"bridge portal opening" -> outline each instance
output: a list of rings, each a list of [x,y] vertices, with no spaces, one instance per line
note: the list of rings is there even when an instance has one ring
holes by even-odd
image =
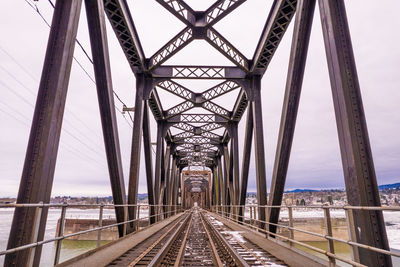
[[[196,206],[200,207],[204,209],[209,209],[211,204],[211,170],[192,170],[188,169],[182,171],[182,183],[184,186],[183,198],[184,202],[184,208],[187,209]]]

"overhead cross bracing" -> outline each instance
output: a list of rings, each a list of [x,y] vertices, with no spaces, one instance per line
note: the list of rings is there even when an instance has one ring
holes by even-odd
[[[279,216],[289,159],[316,0],[274,0],[272,4],[258,43],[252,56],[248,58],[216,29],[215,25],[243,4],[246,0],[219,0],[203,11],[193,10],[184,0],[155,0],[184,24],[183,29],[152,55],[145,55],[127,0],[85,0],[96,82],[108,165],[117,221],[122,223],[126,217],[132,221],[136,218],[141,149],[143,144],[148,196],[152,223],[158,218],[160,206],[183,204],[182,191],[185,185],[180,178],[185,167],[207,167],[212,172],[211,187],[211,205],[228,206],[227,212],[234,218],[241,218],[245,203],[251,151],[254,146],[256,171],[258,215],[260,227],[274,233]],[[355,206],[380,206],[374,168],[345,9],[343,0],[319,0],[319,5],[332,90],[344,173],[349,204]],[[53,181],[57,152],[82,0],[56,1],[45,60],[18,199],[18,203],[49,203]],[[294,16],[295,21],[282,115],[268,204],[274,208],[265,209],[267,198],[263,117],[261,91],[261,80]],[[136,79],[134,116],[128,192],[125,188],[115,111],[104,13],[107,17]],[[16,207],[8,247],[13,248],[25,245],[30,239],[43,240],[48,208],[39,215],[32,209]],[[355,241],[387,250],[388,246],[382,211],[358,210],[352,220]],[[189,62],[179,65],[166,63],[195,40],[203,40],[231,62],[231,66],[211,65],[193,65]],[[36,266],[40,258],[41,245],[34,251],[20,251],[6,256],[6,265],[26,265],[29,258]],[[390,266],[390,257],[359,248],[355,250],[361,262],[375,266]],[[247,109],[242,164],[240,169],[238,125]],[[153,167],[149,109],[157,123],[155,162]],[[213,86],[197,91],[186,84],[187,80],[214,81]],[[161,96],[165,93],[173,95],[181,101],[172,106]],[[136,223],[130,222],[127,231],[119,224],[119,235],[133,231]],[[237,96],[233,103],[218,101],[228,94]],[[130,204],[126,211],[121,205]]]

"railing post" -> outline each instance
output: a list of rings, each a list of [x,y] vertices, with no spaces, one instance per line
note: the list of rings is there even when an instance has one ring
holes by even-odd
[[[140,216],[140,207],[141,207],[138,203],[137,208],[137,212],[136,216],[137,214],[136,221],[136,228],[135,228],[137,232],[139,230]]]
[[[148,226],[150,226],[151,222],[151,206],[149,203],[148,210]]]
[[[65,224],[65,219],[67,204],[68,203],[64,202],[61,210],[61,214],[59,227],[57,233],[57,237],[63,236]],[[54,265],[56,265],[60,262],[59,261],[61,250],[62,240],[58,240],[57,242],[56,240],[56,249],[54,261]]]
[[[39,230],[40,226],[42,210],[43,206],[39,206],[35,208],[35,217],[36,219],[34,223],[33,230],[34,228],[33,239],[33,243],[38,241]],[[33,247],[30,254],[29,255],[29,261],[28,259],[29,265],[27,266],[31,267],[34,265],[35,251],[37,247]],[[39,204],[43,204],[42,200],[41,202],[40,200]]]
[[[326,229],[326,235],[332,237],[332,229],[330,213],[329,207],[325,207],[323,208],[324,212],[324,222]],[[335,253],[334,248],[334,243],[332,239],[327,239],[328,244],[328,248],[329,252],[333,254]],[[329,266],[335,266],[335,258],[331,257],[327,257],[329,258]]]
[[[294,230],[292,229],[293,227],[294,226],[293,219],[293,210],[292,206],[288,206],[287,208],[288,208],[289,226],[291,229],[289,229],[289,236],[292,241],[294,239]],[[293,246],[293,244],[291,240],[290,242],[289,240],[289,245],[292,246]]]
[[[98,225],[100,229],[101,228],[103,224],[103,215],[104,203],[101,203],[99,213],[99,221]],[[97,247],[100,247],[101,243],[101,237],[102,233],[101,231],[103,230],[99,229],[98,231],[97,242]]]
[[[256,206],[253,207],[254,221],[254,225],[258,227],[256,227],[257,232],[259,231],[258,224],[258,210]]]
[[[265,225],[264,229],[269,231],[269,225],[267,220],[265,217],[265,223],[261,223],[262,226],[264,224]],[[268,214],[269,211],[268,210],[269,208],[268,207],[264,207],[264,210],[265,214]],[[266,234],[266,236],[267,238],[269,234],[268,233],[264,233]]]
[[[128,206],[126,205],[122,208],[124,208],[124,218],[123,231],[123,235],[124,237],[127,233],[127,229],[128,229],[126,221],[127,223],[128,219]]]
[[[249,221],[250,225],[253,225],[253,207],[251,206],[249,206],[250,216],[250,220]]]
[[[348,236],[350,241],[352,241],[357,242],[356,237],[356,230],[354,226],[353,210],[351,209],[346,209],[345,207],[346,218],[348,230]],[[350,245],[351,258],[353,261],[360,262],[359,254],[358,251],[359,251],[357,247],[353,245]]]
[[[159,207],[157,203],[155,206],[155,212],[156,210],[155,215],[155,222],[157,223],[159,220]]]

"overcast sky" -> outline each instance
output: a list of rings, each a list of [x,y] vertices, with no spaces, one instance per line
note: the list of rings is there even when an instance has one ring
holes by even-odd
[[[400,2],[396,0],[385,0],[384,4],[375,0],[347,0],[346,5],[373,154],[379,184],[400,182],[400,73],[399,62],[400,20],[396,11],[400,8]],[[0,124],[0,196],[16,196],[21,175],[48,36],[49,28],[25,0],[5,0],[0,11]],[[331,93],[318,9],[317,7],[312,32],[286,188],[343,188],[344,183]],[[74,195],[106,196],[111,194],[101,129],[96,90],[94,84],[74,60],[71,75],[52,195]],[[270,183],[287,71],[293,24],[291,24],[262,81],[263,114],[268,188]],[[248,57],[252,57],[267,16],[272,0],[249,0],[217,24],[215,28]],[[145,54],[149,57],[185,26],[153,0],[128,0]],[[129,107],[134,105],[135,80],[112,29],[108,23],[108,34],[114,90]],[[170,60],[166,64],[232,65],[229,61],[203,41],[195,41]],[[117,113],[125,182],[128,183],[129,163],[132,131],[130,120]],[[85,12],[83,5],[78,34],[78,39],[91,56]],[[76,45],[75,57],[92,78],[94,69],[80,48]],[[182,81],[184,85],[197,92],[207,89],[216,82]],[[53,10],[48,1],[42,0],[36,3],[44,18],[50,22]],[[214,2],[209,0],[186,0],[195,10],[204,10]],[[159,91],[165,109],[181,101],[175,97]],[[248,191],[255,191],[255,165],[251,162]],[[214,102],[232,104],[238,92],[234,92]],[[142,160],[139,192],[146,192],[144,165]],[[240,149],[243,145],[245,114],[239,126]],[[152,140],[156,134],[155,123],[152,119]],[[117,108],[122,110],[122,104],[115,100]]]

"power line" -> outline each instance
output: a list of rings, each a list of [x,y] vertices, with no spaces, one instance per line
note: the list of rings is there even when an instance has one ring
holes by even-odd
[[[88,159],[92,160],[92,161],[100,166],[104,167],[104,165],[94,158],[93,158],[86,153],[82,153],[84,152],[82,151],[75,150],[77,151],[72,150],[73,146],[69,146],[62,141],[61,140],[61,145],[68,150],[79,157],[87,160]],[[0,111],[5,114],[13,118],[21,124],[28,127],[29,128],[30,126],[28,122],[29,120],[24,114],[17,112],[19,111],[14,110],[12,111],[19,113],[26,121],[24,121],[17,117],[12,113],[11,113],[5,109],[3,109],[0,105]],[[0,102],[2,104],[6,106],[7,106],[8,110],[11,107],[3,102]],[[82,156],[84,155],[87,157],[86,158]]]
[[[0,68],[5,72],[15,81],[24,88],[34,97],[36,97],[36,95],[24,84],[14,75],[5,68],[4,67],[0,65]]]
[[[2,81],[0,79],[0,84],[7,89],[12,93],[19,98],[28,105],[33,108],[34,108],[34,105],[22,95],[16,91],[14,90]]]
[[[31,103],[24,97],[15,91],[6,84],[0,80],[0,84],[2,85],[17,96],[19,98],[29,105],[29,106],[34,107],[32,103]],[[82,141],[68,130],[63,127],[63,130],[68,134],[78,141],[83,144],[91,150],[95,152],[95,153],[99,153],[99,151],[96,152],[93,148],[89,147],[87,144]],[[83,134],[81,134],[87,138],[87,139],[93,141],[90,138]],[[76,129],[73,125],[71,126],[75,129]],[[99,144],[93,144],[96,146]],[[27,119],[29,121],[30,121],[28,117]],[[70,125],[72,124],[69,121]],[[100,153],[102,153],[101,151]]]
[[[4,53],[30,77],[33,81],[38,82],[38,80],[21,64],[9,53],[5,49],[0,46],[0,50]],[[22,120],[13,114],[2,108],[1,112],[13,118],[17,121],[29,127],[29,119],[23,114],[18,111],[15,112],[17,113],[28,121],[28,123]],[[28,105],[34,107],[32,103],[22,95],[11,88],[6,84],[4,82],[0,81],[2,85]],[[6,69],[3,67],[0,68],[5,72],[14,80],[21,86],[34,96],[36,95],[23,83],[19,79]],[[63,127],[63,129],[66,133],[93,152],[99,155],[99,153],[89,146],[78,137]],[[50,27],[50,25],[46,20],[39,10],[36,5],[34,6],[26,0],[24,1],[37,12],[45,23]],[[97,83],[95,81],[78,60],[74,57],[75,60],[91,81],[95,84]],[[92,64],[94,64],[86,51],[83,47],[78,40],[76,40],[78,44],[81,48]],[[127,119],[124,113],[116,107],[115,107],[117,111],[121,113],[128,125],[132,128],[132,126]],[[85,154],[87,158],[93,161],[102,166],[105,166],[87,154]],[[81,155],[70,148],[72,146],[64,145],[69,151],[79,156]],[[72,115],[76,118],[86,127],[92,131],[92,129],[88,128],[84,122],[77,116],[71,112]],[[121,104],[126,105],[117,94],[113,90],[113,92],[117,99]],[[87,136],[76,128],[70,123],[71,126],[76,130],[83,136],[92,141],[92,139],[87,137]],[[8,105],[4,105],[8,107],[8,110],[14,110]],[[128,113],[131,120],[133,122],[132,116]],[[69,123],[68,119],[65,121]]]
[[[94,139],[89,137],[84,133],[79,129],[80,128],[74,126],[72,122],[71,122],[66,118],[65,117],[65,122],[76,131],[79,133],[84,137],[96,147],[99,145],[92,140]],[[19,98],[21,99],[30,106],[33,107],[35,106],[27,99],[22,95],[18,93],[11,88],[6,84],[4,82],[0,81],[1,86],[2,85],[10,91]],[[34,96],[35,96],[31,89],[30,89],[16,77],[11,73],[7,71],[4,67],[0,65],[0,68],[4,71],[11,77],[20,85],[24,88],[30,93]],[[77,116],[68,109],[67,109],[70,113],[71,114],[83,124],[86,128],[95,133],[100,138],[101,138],[98,134],[98,133],[93,131],[91,128],[87,127],[85,123]]]
[[[129,126],[133,129],[133,125],[130,124],[124,113],[125,112],[123,112],[116,107],[115,107],[119,113],[120,112],[123,116],[123,117]]]
[[[37,6],[36,3],[34,4],[31,3],[26,0],[25,1],[32,9],[36,11],[36,12],[42,19],[49,28],[51,28],[51,26],[49,23],[44,17]],[[78,60],[74,57],[75,61],[84,72],[89,79],[96,85],[96,81],[92,78],[88,72]],[[76,41],[79,46],[90,62],[93,64],[93,61],[86,50],[76,37]],[[117,93],[113,90],[113,93],[117,98],[123,105],[127,106],[122,100]],[[54,9],[55,7],[51,0],[47,0],[53,8]],[[133,119],[130,113],[128,112],[129,117],[133,124]],[[119,112],[123,115],[125,114],[120,111]]]
[[[0,50],[10,58],[29,76],[30,76],[31,79],[37,82],[38,82],[38,80],[21,64],[9,53],[0,45]]]
[[[17,59],[15,58],[9,53],[0,45],[0,50],[5,54],[18,66],[35,82],[38,84],[39,80],[34,77],[23,65],[19,63]],[[5,72],[14,80],[29,92],[32,96],[36,97],[36,92],[33,90],[29,88],[24,84],[14,75],[5,68],[4,67],[0,65],[0,68]],[[100,137],[97,132],[94,131],[94,130],[87,126],[86,122],[82,121],[72,110],[71,111],[67,105],[65,108],[76,120],[80,121],[83,126],[97,136]]]
[[[13,112],[18,114],[22,117],[27,120],[27,123],[29,123],[29,119],[27,118],[25,114],[24,114],[18,110],[13,108],[13,107],[8,104],[4,102],[0,101],[0,105],[1,104],[5,106],[10,110],[10,109],[14,111]]]
[[[15,114],[10,113],[2,108],[0,106],[0,111],[9,116],[13,118],[17,121],[25,125],[29,125],[28,124],[19,118],[14,115]]]

